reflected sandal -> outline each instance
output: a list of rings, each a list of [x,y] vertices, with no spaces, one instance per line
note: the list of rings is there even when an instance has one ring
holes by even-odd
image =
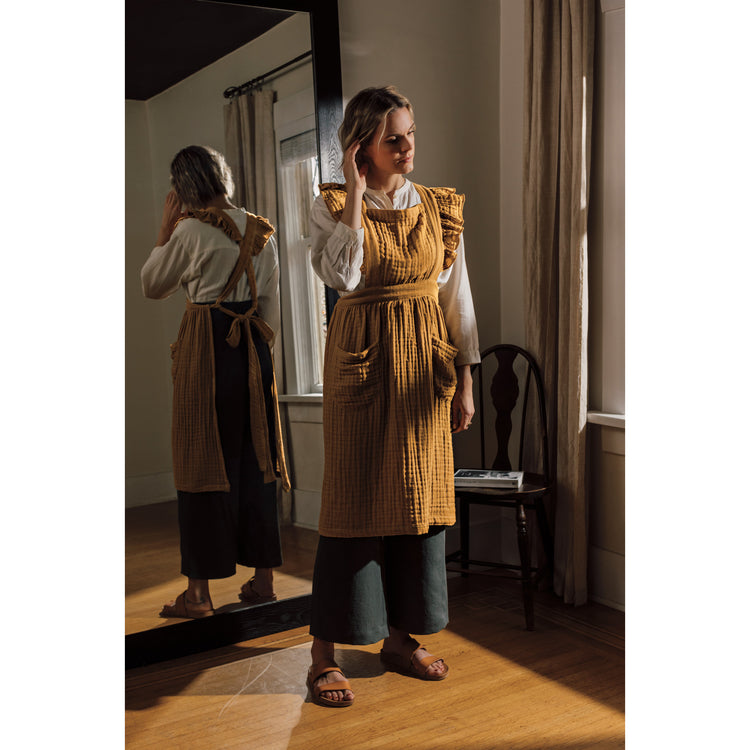
[[[255,578],[251,578],[248,582],[242,585],[239,597],[241,601],[251,604],[259,604],[276,601],[278,597],[274,594],[264,596],[259,594],[253,587]]]
[[[214,614],[214,608],[208,610],[196,609],[195,604],[190,602],[187,598],[187,590],[178,596],[173,605],[165,604],[159,615],[161,617],[167,618],[172,617],[199,619],[210,616]]]

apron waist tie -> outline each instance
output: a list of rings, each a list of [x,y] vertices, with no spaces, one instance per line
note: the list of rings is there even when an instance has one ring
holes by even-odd
[[[343,304],[344,306],[379,302],[383,302],[431,296],[438,301],[438,286],[436,281],[426,280],[417,282],[387,286],[366,287],[350,294],[343,296],[337,301],[336,306]]]
[[[267,344],[273,339],[274,333],[271,327],[261,318],[255,314],[255,306],[246,312],[241,314],[224,307],[218,302],[210,305],[233,318],[226,340],[231,347],[236,348],[241,341],[241,328],[245,330],[248,352],[248,384],[250,395],[249,402],[251,437],[258,464],[264,474],[265,483],[275,481],[276,473],[271,458],[270,443],[261,369],[257,351],[252,339],[251,325],[258,331],[262,340]],[[291,489],[283,446],[273,354],[269,351],[271,356],[272,374],[272,401],[278,469],[284,491]]]

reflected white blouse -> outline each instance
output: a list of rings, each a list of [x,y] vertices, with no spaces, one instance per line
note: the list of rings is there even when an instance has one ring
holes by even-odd
[[[194,218],[180,220],[166,245],[154,247],[141,272],[141,283],[144,296],[154,299],[165,299],[182,287],[190,301],[199,303],[214,302],[223,290],[239,256],[239,245],[231,240],[222,230]],[[278,250],[275,237],[271,236],[262,251],[252,258],[258,297],[258,315],[277,333],[280,325]],[[226,301],[243,301],[252,298],[247,276],[243,275]],[[248,221],[245,209],[230,209],[225,212],[232,218],[243,235]]]
[[[311,212],[311,229],[312,239],[311,258],[313,267],[318,276],[330,287],[337,290],[342,296],[362,288],[365,282],[361,269],[364,257],[363,245],[364,229],[355,230],[336,220],[331,214],[323,198],[320,194],[315,200]],[[472,364],[480,361],[478,337],[473,300],[466,266],[463,233],[457,248],[456,259],[450,267],[442,271],[438,278],[438,300],[443,313],[451,341],[459,350],[456,360],[456,365]],[[421,199],[413,183],[406,179],[404,185],[396,190],[392,201],[385,192],[367,188],[364,195],[366,205],[373,208],[404,210],[420,203]]]

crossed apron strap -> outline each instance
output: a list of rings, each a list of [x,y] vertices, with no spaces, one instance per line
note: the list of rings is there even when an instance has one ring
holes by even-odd
[[[271,457],[269,433],[260,362],[253,341],[251,326],[255,327],[264,342],[269,343],[275,334],[268,324],[257,315],[257,286],[252,260],[256,237],[263,229],[261,224],[248,215],[246,230],[243,237],[230,216],[223,211],[219,211],[219,221],[212,220],[216,215],[213,211],[203,216],[196,211],[194,216],[223,230],[232,239],[240,242],[240,254],[226,285],[217,299],[210,307],[218,309],[233,319],[226,341],[231,347],[236,348],[241,340],[241,331],[244,327],[248,351],[248,384],[250,395],[251,438],[259,466],[263,472],[265,482],[273,481],[276,475]],[[275,372],[272,353],[272,400],[277,452],[277,461],[283,489],[288,492],[291,488],[283,447]],[[223,302],[235,288],[243,274],[247,275],[251,293],[251,307],[244,313],[237,313],[223,306]]]

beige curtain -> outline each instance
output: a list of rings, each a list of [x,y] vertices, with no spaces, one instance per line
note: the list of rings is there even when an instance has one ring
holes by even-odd
[[[551,422],[552,464],[556,471],[554,590],[568,603],[583,604],[587,597],[587,517],[585,475],[585,437],[587,402],[587,225],[591,140],[592,84],[596,0],[526,0],[525,37],[524,167],[523,201],[525,318],[527,346],[537,359],[543,372]]]
[[[233,173],[235,184],[234,203],[257,215],[267,218],[273,225],[277,225],[275,150],[273,118],[274,90],[258,90],[233,98],[224,108],[225,144],[227,161]]]

